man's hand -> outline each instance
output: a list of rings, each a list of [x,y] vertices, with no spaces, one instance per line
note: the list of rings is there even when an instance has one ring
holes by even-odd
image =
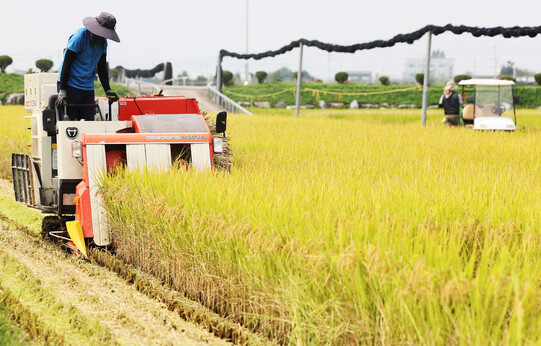
[[[63,108],[67,103],[67,94],[65,90],[60,90],[58,94],[58,96],[55,102],[55,106],[58,108]]]
[[[115,102],[119,100],[119,98],[116,92],[115,92],[111,90],[107,90],[109,91],[106,91],[106,95],[110,102]]]

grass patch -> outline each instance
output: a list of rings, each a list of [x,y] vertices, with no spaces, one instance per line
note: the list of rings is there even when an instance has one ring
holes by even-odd
[[[107,343],[113,341],[112,335],[108,332],[107,328],[100,326],[99,321],[86,319],[75,307],[68,302],[64,302],[56,296],[50,293],[25,265],[0,247],[0,296],[4,298],[4,309],[10,319],[15,321],[22,326],[32,340],[39,340],[52,344],[66,344]]]
[[[136,96],[137,94],[136,92],[122,85],[114,83],[110,83],[110,85],[111,89],[117,93],[119,97],[132,96]],[[96,82],[95,85],[95,96],[98,97],[105,97],[106,95],[102,85],[101,86],[101,82]]]
[[[319,107],[319,101],[324,100],[329,107],[332,102],[341,102],[349,105],[353,100],[357,100],[359,104],[397,105],[404,104],[413,104],[420,108],[422,104],[422,86],[416,85],[394,85],[388,86],[376,85],[323,83],[303,83],[301,91],[301,104],[309,104]],[[223,93],[237,102],[241,101],[250,102],[267,101],[273,105],[280,101],[293,106],[296,102],[296,82],[272,82],[270,83],[228,86],[223,88]],[[519,96],[520,100],[516,107],[525,108],[536,108],[541,106],[541,86],[521,86],[514,87],[514,95]],[[428,93],[428,104],[437,105],[442,94],[444,85],[430,85]],[[473,87],[465,88],[466,95],[473,96]],[[462,87],[457,91],[462,93]]]
[[[25,207],[21,204],[15,201],[13,197],[12,184],[5,181],[0,181],[0,217],[3,217],[17,223],[18,228],[24,227],[31,234],[39,235],[41,231],[41,223],[43,216],[40,210]]]
[[[0,297],[0,344],[10,346],[24,344],[21,340],[22,331],[20,329],[14,322],[10,320],[4,306],[5,302],[8,297],[4,296],[5,297]]]
[[[4,103],[8,94],[15,93],[20,93],[24,92],[24,76],[16,74],[0,73],[0,102]]]

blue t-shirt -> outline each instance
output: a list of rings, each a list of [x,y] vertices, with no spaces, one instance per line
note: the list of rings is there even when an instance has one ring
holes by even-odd
[[[102,42],[93,46],[90,43],[90,32],[85,28],[80,28],[69,37],[68,43],[66,49],[74,52],[77,54],[72,64],[68,84],[69,86],[84,90],[94,90],[94,72],[97,64],[103,54],[106,54],[107,50],[107,40],[103,38]],[[59,70],[62,71],[63,60]],[[60,72],[57,80],[60,81]]]

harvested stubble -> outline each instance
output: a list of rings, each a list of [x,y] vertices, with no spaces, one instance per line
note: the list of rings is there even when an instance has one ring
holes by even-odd
[[[433,116],[428,127],[421,130],[418,122],[398,124],[388,121],[408,113],[379,111],[374,117],[371,112],[347,113],[339,119],[329,119],[329,112],[306,119],[277,116],[229,117],[236,160],[230,173],[198,173],[181,169],[165,173],[120,174],[104,182],[104,191],[112,221],[118,255],[161,278],[225,316],[286,343],[432,343],[437,344],[541,342],[541,294],[537,286],[541,279],[540,238],[541,178],[538,113],[531,113],[530,126],[514,133],[476,133],[463,129],[448,129],[439,124],[440,116]]]

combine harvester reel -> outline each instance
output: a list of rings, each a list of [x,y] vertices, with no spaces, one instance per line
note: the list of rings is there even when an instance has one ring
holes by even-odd
[[[175,162],[184,162],[200,172],[213,169],[213,156],[223,150],[224,145],[222,136],[213,136],[205,119],[201,114],[196,100],[177,96],[125,97],[114,103],[105,98],[97,98],[96,105],[85,105],[98,108],[95,121],[72,121],[61,119],[55,107],[57,73],[25,74],[25,109],[31,113],[31,154],[12,154],[12,165],[13,183],[16,200],[28,206],[40,209],[48,215],[43,219],[42,234],[44,238],[52,238],[64,241],[75,251],[86,255],[86,246],[93,245],[106,248],[112,244],[107,217],[98,189],[101,178],[120,164],[130,171],[134,171],[147,168],[162,171],[170,169]],[[227,113],[220,112],[216,121],[216,132],[225,134]],[[101,108],[108,108],[108,113],[102,115]]]

